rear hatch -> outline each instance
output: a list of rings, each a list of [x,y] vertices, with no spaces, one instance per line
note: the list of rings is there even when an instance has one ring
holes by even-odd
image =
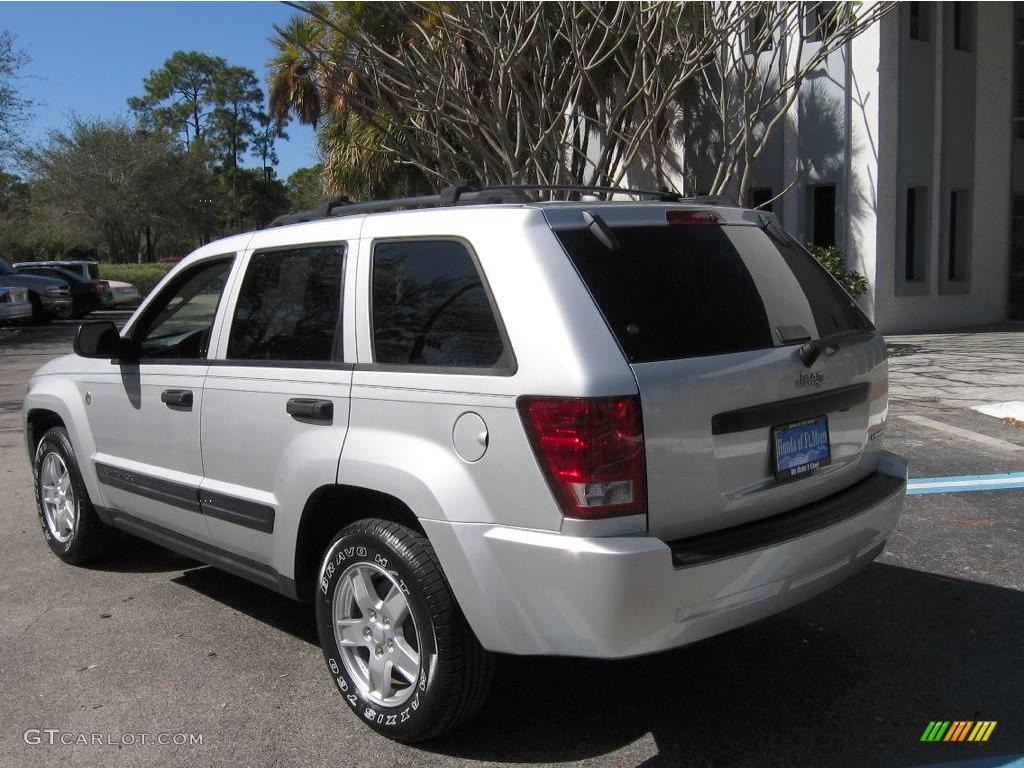
[[[594,298],[632,367],[640,393],[645,443],[649,531],[665,540],[676,539],[742,524],[821,499],[862,479],[874,470],[872,435],[884,421],[888,392],[884,342],[857,305],[824,269],[768,215],[734,210],[697,211],[646,205],[630,211],[620,205],[591,208],[574,220],[552,221],[555,232]]]

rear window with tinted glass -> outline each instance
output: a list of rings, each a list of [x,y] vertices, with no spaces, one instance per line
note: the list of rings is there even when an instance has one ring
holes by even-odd
[[[611,228],[620,246],[616,251],[608,248],[587,228],[556,230],[557,235],[631,363],[721,354],[769,348],[777,343],[776,331],[769,319],[773,309],[765,302],[788,303],[797,298],[759,289],[748,265],[792,271],[792,292],[803,293],[820,337],[847,330],[870,330],[871,324],[844,290],[802,248],[756,227],[741,225],[693,224],[687,225],[623,226]],[[730,237],[730,230],[744,229],[744,237]]]
[[[718,225],[619,227],[613,230],[622,248],[610,251],[587,229],[557,231],[558,236],[590,290],[628,358],[635,362],[727,353],[773,346],[766,310],[752,278],[739,255]]]
[[[771,239],[800,285],[809,303],[820,337],[852,331],[873,330],[873,325],[859,308],[854,300],[811,255],[790,236],[777,227],[771,229]]]

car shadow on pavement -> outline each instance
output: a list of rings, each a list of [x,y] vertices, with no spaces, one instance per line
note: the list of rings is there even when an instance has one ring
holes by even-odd
[[[91,570],[124,573],[153,573],[179,571],[201,564],[197,561],[122,531],[116,531],[120,538],[109,555],[96,561],[92,561],[80,566]]]
[[[243,579],[208,566],[201,566],[189,570],[172,580],[176,583],[185,586],[308,643],[319,646],[318,635],[313,604],[299,602],[267,589],[262,588]]]
[[[832,592],[778,616],[674,652],[614,663],[553,658],[501,657],[493,694],[478,718],[463,729],[425,747],[430,751],[477,760],[537,763],[581,760],[618,750],[613,763],[630,765],[628,744],[652,738],[658,754],[642,763],[646,766],[753,765],[906,766],[1024,752],[1024,596],[1022,592],[877,563]],[[919,740],[929,720],[994,720],[999,722],[988,743],[923,743]]]
[[[452,734],[416,747],[427,761],[438,755],[482,761],[526,763],[571,762],[608,755],[616,766],[747,765],[908,766],[1024,753],[1024,645],[1024,592],[876,563],[835,590],[778,616],[673,652],[616,662],[560,658],[499,656],[495,684],[487,704],[475,720]],[[197,567],[173,580],[312,644],[318,643],[312,605],[298,603],[208,567]],[[998,724],[987,743],[922,743],[919,739],[930,720],[996,720]],[[652,740],[657,756],[630,760],[630,753],[650,754]]]

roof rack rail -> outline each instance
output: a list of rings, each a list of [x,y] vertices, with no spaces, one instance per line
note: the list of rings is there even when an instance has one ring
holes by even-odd
[[[334,217],[412,208],[453,206],[457,205],[531,202],[527,193],[542,191],[598,195],[606,199],[615,194],[625,194],[641,197],[650,197],[662,202],[678,202],[685,199],[673,192],[618,187],[560,184],[506,184],[475,186],[461,182],[443,189],[438,194],[358,202],[353,202],[344,197],[324,203],[314,209],[278,216],[269,225],[273,227]]]
[[[324,202],[312,209],[284,215],[277,217],[271,222],[270,226],[278,226],[289,224],[298,223],[326,218],[332,215],[335,209],[345,206],[350,205],[352,201],[347,197],[343,196],[333,200],[329,200]]]
[[[570,184],[501,184],[466,188],[466,191],[481,192],[486,192],[507,190],[525,192],[535,192],[544,191],[601,195],[606,197],[616,194],[626,194],[641,197],[647,197],[654,198],[661,202],[676,202],[682,199],[679,194],[663,190],[654,190],[609,186],[580,185]]]
[[[692,202],[698,204],[703,204],[715,206],[730,207],[739,207],[738,202],[733,198],[727,195],[719,194],[715,195],[701,195],[685,198],[686,202]]]

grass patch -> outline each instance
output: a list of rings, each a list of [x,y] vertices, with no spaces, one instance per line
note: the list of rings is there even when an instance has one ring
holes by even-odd
[[[144,298],[175,264],[164,263],[122,264],[100,263],[100,279],[128,282],[136,286]]]

